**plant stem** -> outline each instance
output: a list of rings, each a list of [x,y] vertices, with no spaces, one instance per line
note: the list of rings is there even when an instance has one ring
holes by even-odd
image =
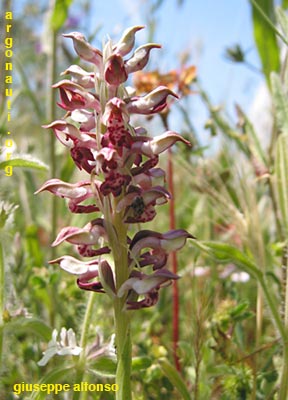
[[[280,387],[279,396],[279,400],[287,399],[288,395],[288,352],[287,343],[285,340],[283,343],[283,367]],[[288,270],[287,266],[288,258],[288,246],[285,244],[283,251],[283,264],[282,268],[285,267],[285,271],[286,275],[283,280],[285,286],[284,287],[284,323],[286,335],[286,339],[288,336]]]
[[[80,346],[82,349],[77,365],[76,378],[75,383],[81,383],[84,379],[85,371],[86,353],[86,349],[88,338],[89,328],[93,314],[93,306],[96,292],[90,292],[85,312],[82,328],[80,342]],[[82,394],[79,392],[73,392],[73,400],[78,400]]]
[[[80,347],[85,348],[87,344],[88,332],[93,313],[93,307],[95,295],[95,292],[90,292],[85,312],[82,329],[80,343]],[[80,358],[81,358],[85,357],[84,352],[82,352]]]
[[[180,372],[181,368],[179,358],[177,352],[178,348],[179,334],[179,292],[178,285],[176,279],[173,282],[173,353],[174,361],[176,369]],[[176,228],[175,215],[175,197],[173,177],[173,156],[171,148],[169,148],[168,153],[168,183],[169,189],[171,196],[169,207],[169,227],[172,231]],[[177,274],[178,266],[176,252],[171,252],[172,267],[173,274]]]
[[[130,315],[125,309],[126,294],[122,298],[115,297],[114,302],[114,314],[116,341],[117,362],[116,379],[115,383],[118,385],[118,390],[116,393],[116,400],[132,400],[131,387],[131,365],[132,349],[130,331]],[[111,238],[110,243],[112,243],[112,252],[114,259],[116,288],[117,292],[121,286],[129,277],[127,246],[127,226],[123,222],[123,214],[115,212],[112,217],[113,221],[112,221],[117,240],[116,244],[114,238]],[[117,205],[115,200],[114,209],[115,211]]]
[[[56,80],[57,70],[57,56],[56,58],[57,48],[56,44],[57,42],[57,31],[49,27],[50,35],[50,44],[47,56],[48,60],[47,61],[48,89],[47,87],[47,118],[49,122],[50,122],[56,119],[56,95],[55,91],[52,87]],[[51,131],[49,147],[50,169],[51,176],[53,177],[57,176],[55,144],[55,135]],[[57,197],[53,195],[51,206],[51,233],[52,241],[55,239],[57,227]],[[55,257],[55,248],[51,247],[51,254],[53,260]],[[52,12],[54,5],[54,0],[50,0],[50,11]],[[50,18],[48,18],[48,23],[50,22]]]
[[[131,355],[132,353],[131,348],[130,325],[130,317],[125,310],[123,312],[123,303],[122,299],[116,299],[114,305],[115,327],[116,336],[117,356],[117,361],[116,380],[115,382],[118,386],[118,390],[116,393],[116,400],[132,400],[131,389]]]
[[[258,280],[262,288],[263,292],[264,295],[273,318],[277,329],[278,330],[282,340],[283,345],[285,345],[287,336],[287,332],[286,332],[279,313],[274,301],[275,300],[271,297],[269,288],[268,288],[264,279],[263,275],[258,275]]]
[[[47,120],[50,122],[56,119],[56,96],[55,91],[52,87],[52,85],[56,80],[56,51],[57,53],[56,42],[57,32],[49,26],[49,32],[50,40],[47,55],[47,74],[48,78],[47,81],[48,85],[47,92]],[[52,177],[57,176],[56,165],[55,138],[54,133],[50,131],[49,154],[50,172]],[[57,231],[57,204],[58,200],[56,196],[52,196],[51,201],[51,243],[55,239]],[[55,311],[57,308],[55,301],[55,296],[52,294],[57,290],[55,282],[54,285],[49,288],[51,301],[51,305],[49,311],[50,325],[55,326]],[[51,259],[56,258],[56,248],[51,246]],[[50,14],[51,15],[54,5],[54,0],[50,0],[49,6]],[[50,22],[50,18],[48,18],[48,25]]]
[[[277,400],[287,400],[288,396],[288,350],[286,342],[285,342],[283,346],[284,349],[283,354],[284,362],[283,367],[281,380],[279,394],[279,399]]]
[[[1,243],[0,245],[0,372],[2,369],[2,364],[3,344],[3,330],[4,326],[3,322],[4,304],[4,299],[5,279],[5,272],[4,257],[4,253],[3,248]]]
[[[173,343],[173,354],[175,366],[179,373],[181,369],[179,358],[177,353],[178,349],[179,333],[179,292],[177,280],[174,280],[172,284],[173,292],[172,299],[173,297],[173,306],[172,319],[173,333],[172,337]],[[175,204],[175,196],[173,174],[173,153],[170,147],[168,150],[168,166],[167,170],[168,184],[168,189],[171,195],[169,206],[169,229],[172,230],[176,229]],[[171,254],[172,270],[174,274],[177,274],[178,269],[178,265],[176,252],[172,252]],[[168,113],[160,114],[163,125],[166,130],[169,130],[168,119]]]
[[[283,367],[281,380],[278,400],[287,400],[288,394],[288,352],[287,343],[288,331],[288,327],[283,324],[279,313],[273,299],[270,294],[270,291],[267,286],[264,280],[263,276],[259,277],[259,282],[263,290],[264,295],[268,304],[269,308],[274,320],[276,326],[281,336],[283,348]],[[288,301],[287,296],[288,298],[288,288],[285,293],[287,294],[286,299]]]

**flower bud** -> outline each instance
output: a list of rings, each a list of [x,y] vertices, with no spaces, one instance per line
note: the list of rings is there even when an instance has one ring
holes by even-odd
[[[63,37],[72,38],[74,48],[79,57],[88,62],[92,63],[98,67],[98,69],[101,69],[102,63],[102,53],[97,49],[88,43],[84,35],[78,32],[72,32],[68,34],[63,34]]]
[[[136,49],[133,55],[130,59],[125,62],[126,71],[128,74],[131,73],[141,70],[145,67],[149,60],[149,56],[151,49],[156,48],[161,48],[161,46],[157,44],[152,43],[148,43]]]
[[[128,54],[132,49],[134,45],[135,41],[135,33],[140,30],[144,28],[144,26],[134,26],[134,27],[126,29],[118,43],[114,46],[113,50],[114,54],[118,54],[122,56],[124,56]]]
[[[105,67],[104,76],[106,81],[109,85],[118,86],[127,80],[128,75],[124,66],[124,62],[121,56],[117,54],[112,54],[108,59],[105,65]]]

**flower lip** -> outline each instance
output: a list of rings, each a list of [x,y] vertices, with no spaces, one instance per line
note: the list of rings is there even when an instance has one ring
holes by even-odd
[[[88,181],[83,181],[73,184],[68,183],[60,180],[60,179],[53,178],[45,182],[35,193],[35,195],[45,190],[47,190],[59,197],[66,197],[72,199],[82,198],[83,196],[88,198],[91,192],[90,185],[92,184]]]
[[[72,227],[72,226],[65,227],[60,231],[55,240],[52,244],[53,247],[60,245],[63,241],[67,241],[70,243],[78,245],[93,245],[98,243],[100,237],[106,237],[106,231],[104,227],[103,220],[99,218],[90,222],[83,228]]]
[[[172,280],[179,279],[179,276],[166,269],[162,268],[149,275],[142,273],[138,271],[133,271],[130,276],[128,280],[124,282],[118,291],[118,297],[122,297],[126,291],[131,289],[139,295],[145,294],[150,292],[156,289],[159,289],[163,284],[168,283]]]
[[[72,111],[76,109],[89,108],[95,109],[99,112],[101,107],[100,106],[99,97],[95,94],[87,91],[81,86],[76,83],[66,79],[56,83],[56,84],[52,85],[53,88],[58,88],[60,92],[61,103],[58,103],[59,106],[65,110]]]
[[[77,259],[71,256],[63,256],[56,259],[49,261],[49,264],[59,264],[60,268],[69,273],[77,276],[83,279],[91,279],[98,276],[98,260],[94,260],[86,262]]]
[[[126,100],[127,104],[127,109],[130,113],[143,114],[152,114],[157,113],[163,110],[167,105],[167,97],[170,95],[178,99],[180,99],[178,95],[170,89],[165,86],[160,86],[153,90],[149,93],[143,96],[137,96]]]
[[[195,239],[195,237],[183,229],[178,229],[174,230],[171,230],[163,234],[154,231],[148,230],[143,230],[136,233],[130,244],[130,249],[134,256],[139,255],[143,249],[148,247],[153,248],[161,248],[167,252],[171,251],[175,251],[181,249],[185,245],[187,238]]]

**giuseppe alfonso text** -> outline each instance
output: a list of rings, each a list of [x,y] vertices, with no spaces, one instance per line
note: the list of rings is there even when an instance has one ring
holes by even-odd
[[[17,383],[13,385],[13,392],[18,395],[19,395],[25,392],[44,392],[48,394],[57,394],[61,392],[66,392],[70,391],[77,392],[116,392],[120,389],[117,384],[98,384],[100,383],[95,384],[86,382],[71,384],[66,383],[64,384],[57,383],[53,384],[51,383],[31,384],[23,382],[21,383]]]

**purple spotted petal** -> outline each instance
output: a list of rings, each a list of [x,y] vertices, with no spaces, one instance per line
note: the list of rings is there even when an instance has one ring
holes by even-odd
[[[106,82],[110,85],[114,86],[118,86],[126,81],[128,77],[128,75],[124,66],[124,61],[120,54],[112,54],[107,61],[105,65],[104,75]]]
[[[98,97],[92,93],[88,92],[79,85],[68,80],[64,80],[53,85],[53,88],[58,88],[60,92],[60,96],[61,102],[57,104],[65,110],[72,111],[76,109],[87,109],[91,108],[96,110],[99,112],[101,108]]]

